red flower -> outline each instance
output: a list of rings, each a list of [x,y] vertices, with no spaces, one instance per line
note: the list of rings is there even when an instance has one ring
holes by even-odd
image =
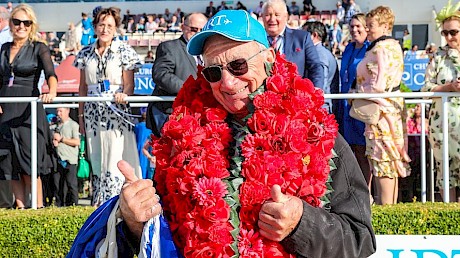
[[[242,229],[240,230],[240,234],[238,237],[238,250],[240,254],[241,257],[264,257],[263,252],[263,243],[261,238],[258,233],[253,231],[254,230],[247,231],[246,229]]]
[[[199,179],[197,183],[193,189],[193,197],[197,200],[199,205],[214,205],[217,201],[219,199],[223,197],[228,193],[226,188],[227,188],[225,184],[218,178],[208,178],[204,177]]]
[[[314,144],[317,142],[324,136],[325,132],[322,126],[317,123],[311,123],[308,129],[308,134],[307,141]]]
[[[213,122],[224,122],[224,121],[228,114],[226,110],[221,108],[210,108],[205,111],[206,116],[206,123]]]
[[[270,131],[272,124],[273,114],[269,112],[261,110],[256,112],[255,112],[251,118],[249,118],[247,124],[250,129],[255,132],[262,134],[266,134]]]
[[[280,75],[274,75],[268,78],[267,77],[266,84],[267,90],[272,91],[277,94],[283,94],[287,91],[288,87],[288,84],[284,81],[285,79],[285,77]]]
[[[185,131],[186,130],[181,123],[175,120],[169,120],[169,121],[165,123],[162,129],[162,134],[168,137],[170,137],[174,139],[180,138]]]
[[[245,139],[241,145],[242,153],[243,151],[243,156],[248,159],[254,156],[261,155],[266,151],[269,151],[271,148],[269,140],[272,137],[264,135],[257,134],[253,135],[248,135]]]
[[[264,110],[277,111],[278,111],[281,105],[282,101],[282,96],[273,92],[269,91],[263,94],[257,95],[254,99],[253,103],[256,108]]]
[[[217,223],[225,223],[228,221],[230,214],[230,209],[227,203],[222,199],[218,199],[215,205],[209,206],[205,206],[201,211],[200,215],[203,219],[212,224]]]

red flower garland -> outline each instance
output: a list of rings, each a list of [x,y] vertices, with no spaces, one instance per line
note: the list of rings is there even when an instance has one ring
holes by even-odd
[[[164,210],[169,220],[175,243],[186,257],[232,257],[237,251],[241,257],[289,257],[280,244],[269,240],[258,234],[257,219],[262,203],[270,198],[270,188],[275,184],[280,185],[283,193],[296,196],[317,207],[321,205],[320,198],[325,195],[327,189],[326,184],[330,170],[329,162],[338,128],[333,116],[321,107],[324,103],[323,93],[308,80],[298,76],[296,66],[277,55],[271,76],[267,78],[265,89],[261,88],[252,96],[254,109],[247,121],[249,132],[242,140],[236,140],[243,159],[237,163],[238,169],[230,171],[230,146],[233,139],[232,130],[226,120],[228,113],[214,98],[210,86],[202,76],[199,68],[197,80],[191,77],[185,82],[173,105],[174,110],[169,120],[162,129],[162,137],[153,141],[153,153],[157,158],[155,178],[158,192],[162,195]],[[240,157],[231,157],[238,162]]]

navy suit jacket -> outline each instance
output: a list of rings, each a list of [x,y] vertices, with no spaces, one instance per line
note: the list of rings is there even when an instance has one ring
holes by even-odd
[[[324,85],[324,69],[320,62],[319,56],[311,38],[309,32],[301,30],[297,30],[286,28],[284,36],[284,52],[287,60],[293,62],[297,65],[299,74],[304,78],[308,78],[314,83],[315,87],[323,89]]]
[[[186,41],[183,36],[178,39],[162,42],[158,47],[156,51],[156,57],[152,69],[152,76],[155,86],[152,96],[176,96],[186,79],[191,75],[196,77],[197,71],[197,67],[196,60],[186,51]],[[166,120],[168,115],[172,112],[172,102],[151,102],[148,107],[146,124],[148,128],[152,130],[155,135],[159,136],[160,131],[163,124]]]

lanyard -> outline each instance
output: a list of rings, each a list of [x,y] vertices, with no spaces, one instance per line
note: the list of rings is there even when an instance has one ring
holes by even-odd
[[[107,69],[108,61],[111,57],[111,44],[101,56],[99,56],[97,68],[98,68],[99,82],[102,82],[103,80],[108,78],[107,73]],[[97,48],[96,51],[98,51]]]

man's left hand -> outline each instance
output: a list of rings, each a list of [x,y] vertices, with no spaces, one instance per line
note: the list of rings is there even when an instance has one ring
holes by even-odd
[[[283,194],[279,185],[274,185],[271,189],[271,200],[266,201],[262,206],[259,215],[258,225],[260,229],[260,234],[270,240],[278,242],[281,241],[291,233],[300,221],[303,213],[303,204],[300,198]]]

